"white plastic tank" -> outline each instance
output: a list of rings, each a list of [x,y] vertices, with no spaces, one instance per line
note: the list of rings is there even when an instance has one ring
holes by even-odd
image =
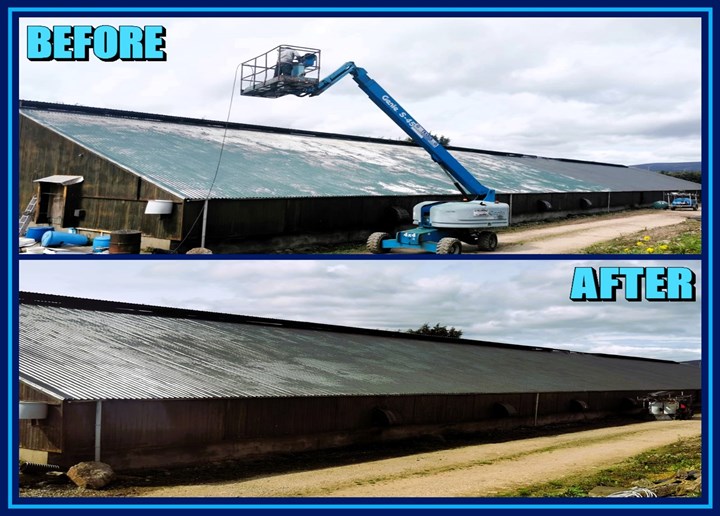
[[[163,200],[149,200],[145,210],[145,214],[154,215],[167,215],[172,213],[173,205],[173,201]]]
[[[664,413],[665,415],[674,416],[676,413],[679,407],[679,402],[677,401],[667,401],[664,405]]]
[[[45,419],[47,416],[47,411],[48,407],[47,403],[41,402],[19,401],[19,419]]]
[[[649,409],[651,414],[654,415],[660,415],[664,414],[664,403],[661,401],[654,401],[649,403]]]

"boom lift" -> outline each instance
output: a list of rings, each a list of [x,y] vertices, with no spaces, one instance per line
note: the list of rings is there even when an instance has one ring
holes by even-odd
[[[477,245],[481,251],[494,251],[497,246],[497,236],[492,229],[509,225],[509,205],[495,201],[495,191],[484,186],[441,145],[392,97],[376,82],[368,76],[366,70],[349,61],[323,79],[319,80],[320,50],[283,45],[242,64],[241,95],[275,98],[290,94],[302,97],[320,95],[347,75],[351,76],[363,92],[415,142],[422,147],[450,178],[465,200],[448,202],[424,201],[413,207],[413,222],[417,227],[412,229],[400,231],[393,238],[387,233],[374,233],[368,238],[367,245],[369,251],[376,254],[385,253],[395,248],[416,249],[439,254],[461,254],[462,242]],[[278,74],[279,64],[279,54],[287,49],[294,50],[296,55],[292,72],[287,75]]]

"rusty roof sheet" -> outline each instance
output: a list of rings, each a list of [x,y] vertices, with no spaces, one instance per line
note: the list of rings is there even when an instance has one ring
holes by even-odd
[[[327,196],[440,195],[458,193],[449,179],[423,149],[402,142],[237,124],[231,124],[226,132],[224,123],[81,107],[42,104],[42,107],[24,101],[21,114],[137,174],[180,198],[199,199],[206,197],[217,168],[218,174],[210,196],[214,198],[272,198]],[[650,171],[613,165],[544,158],[533,156],[453,149],[452,153],[481,183],[501,193],[568,192],[699,189],[698,185]]]
[[[546,350],[465,340],[439,340],[383,331],[354,329],[234,316],[223,317],[202,312],[123,304],[88,307],[45,296],[50,302],[20,302],[19,362],[21,379],[62,399],[88,400],[107,399],[173,399],[307,396],[440,394],[699,389],[701,372],[698,367],[671,362]]]

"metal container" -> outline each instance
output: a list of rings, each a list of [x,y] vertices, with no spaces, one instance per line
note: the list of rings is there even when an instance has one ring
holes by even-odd
[[[109,254],[139,254],[141,246],[141,232],[134,230],[121,230],[112,232],[110,237]]]
[[[40,402],[19,401],[19,419],[45,419],[47,416],[47,411],[48,407],[47,403]]]

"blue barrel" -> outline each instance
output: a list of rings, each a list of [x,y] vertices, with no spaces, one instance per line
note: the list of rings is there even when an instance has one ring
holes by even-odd
[[[40,241],[45,233],[53,230],[53,226],[37,226],[35,227],[31,227],[27,229],[26,234],[26,238],[31,238],[37,241]]]
[[[93,246],[93,252],[99,252],[104,251],[109,249],[111,240],[111,235],[100,235],[102,236],[95,237],[93,241],[92,248]]]
[[[72,246],[84,246],[88,244],[88,239],[86,236],[79,234],[74,234],[65,232],[53,231],[48,231],[42,235],[41,245],[44,247],[63,246],[63,245]]]

